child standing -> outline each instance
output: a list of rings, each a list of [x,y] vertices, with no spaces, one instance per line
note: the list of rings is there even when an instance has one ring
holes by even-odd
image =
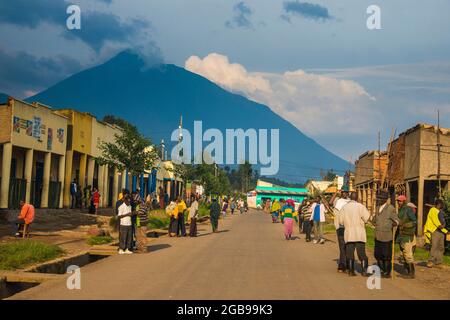
[[[94,188],[94,193],[93,191],[92,199],[95,209],[95,213],[96,215],[99,207],[100,199],[101,196],[100,193],[99,193],[97,188]]]

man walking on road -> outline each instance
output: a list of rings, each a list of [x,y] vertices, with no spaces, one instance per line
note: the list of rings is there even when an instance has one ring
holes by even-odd
[[[323,236],[323,224],[325,221],[325,207],[321,202],[321,201],[320,197],[318,197],[311,207],[311,213],[312,211],[311,220],[313,221],[314,227],[314,239],[313,243],[317,243],[324,244],[325,240]]]
[[[389,194],[385,191],[380,191],[377,195],[377,207],[379,208],[374,218],[375,232],[375,243],[374,254],[377,264],[381,271],[381,276],[388,278],[391,272],[392,266],[393,227],[399,224],[398,217],[394,207],[388,203]]]
[[[397,239],[400,247],[402,260],[403,260],[406,273],[405,278],[415,278],[415,272],[414,257],[413,252],[416,245],[416,238],[415,234],[417,225],[417,219],[414,213],[411,208],[407,204],[407,199],[405,195],[401,195],[397,197],[399,209],[398,215],[399,221],[399,233]]]
[[[445,228],[446,226],[443,209],[444,209],[444,203],[441,199],[437,199],[434,207],[430,209],[424,229],[424,233],[426,240],[426,242],[431,243],[431,248],[429,257],[427,267],[432,268],[433,266],[437,266],[441,264],[443,260],[443,256],[445,249],[445,235],[448,234],[448,230]]]
[[[196,222],[198,214],[198,202],[197,200],[193,195],[191,199],[191,204],[189,210],[189,223],[190,221],[189,230],[189,236],[192,237],[196,237],[197,235],[197,222]]]
[[[367,277],[368,259],[365,250],[365,244],[367,240],[365,226],[370,217],[368,210],[361,204],[357,202],[357,195],[354,191],[350,197],[351,201],[342,208],[339,214],[339,224],[345,227],[344,235],[347,263],[347,271],[350,276],[356,276],[355,269],[355,264],[354,251],[356,249],[362,268],[362,275]]]
[[[339,249],[338,272],[346,272],[346,262],[345,243],[344,236],[345,230],[344,226],[339,223],[339,218],[340,212],[345,205],[350,202],[349,195],[349,190],[348,186],[343,186],[341,190],[341,198],[337,198],[337,192],[335,193],[330,201],[333,206],[334,221],[334,225],[336,229],[338,243]]]
[[[212,203],[210,207],[210,217],[212,228],[213,233],[216,233],[218,230],[218,222],[220,214],[220,206],[216,198],[212,198]]]

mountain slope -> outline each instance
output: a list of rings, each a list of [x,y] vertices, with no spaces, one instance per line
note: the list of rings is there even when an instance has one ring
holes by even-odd
[[[122,52],[104,64],[85,70],[66,79],[27,100],[38,101],[56,108],[72,108],[82,111],[88,111],[100,118],[107,114],[113,114],[124,118],[137,126],[157,144],[162,137],[168,143],[172,131],[178,127],[180,115],[183,115],[183,127],[193,132],[193,120],[203,120],[203,130],[210,128],[218,128],[224,133],[225,129],[248,128],[280,129],[280,170],[277,177],[287,181],[305,181],[308,177],[317,178],[321,169],[335,168],[340,173],[348,168],[348,163],[325,149],[267,107],[225,90],[206,79],[177,66],[168,64],[150,68],[146,68],[142,60],[136,55],[130,52]]]

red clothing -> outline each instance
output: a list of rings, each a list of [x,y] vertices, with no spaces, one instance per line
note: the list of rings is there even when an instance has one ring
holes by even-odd
[[[93,193],[93,200],[94,204],[98,204],[100,200],[100,195],[98,191],[97,191]]]
[[[24,204],[22,208],[18,217],[18,219],[22,219],[24,220],[26,224],[30,224],[33,222],[35,214],[35,209],[33,205],[29,204]]]

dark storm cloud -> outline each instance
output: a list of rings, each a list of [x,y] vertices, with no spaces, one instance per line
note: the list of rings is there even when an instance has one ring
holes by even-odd
[[[43,89],[69,75],[81,70],[82,66],[78,61],[70,57],[63,55],[58,55],[52,58],[44,57],[36,57],[23,51],[11,53],[0,48],[0,92],[4,92],[18,97],[23,98],[27,91],[34,91]]]
[[[64,37],[71,39],[78,38],[87,44],[97,52],[100,50],[107,41],[126,42],[135,37],[143,30],[151,26],[147,21],[139,19],[134,19],[129,22],[122,22],[119,17],[114,15],[100,12],[90,12],[82,14],[81,22],[81,30],[66,30],[64,33]]]
[[[0,1],[0,23],[7,23],[22,27],[35,28],[41,23],[46,22],[65,26],[65,22],[67,17],[66,11],[68,4],[60,0],[41,0],[37,1],[21,0],[14,0],[12,1]]]
[[[70,16],[65,12],[70,3],[60,0],[42,0],[38,1],[20,0],[12,1],[0,1],[0,24],[8,24],[35,29],[42,23],[49,23],[56,26],[59,26],[62,31],[63,36],[68,39],[74,39],[78,38],[98,52],[107,41],[119,42],[121,43],[125,42],[129,43],[130,39],[134,39],[142,32],[150,26],[150,22],[140,19],[134,19],[124,22],[117,15],[95,11],[84,11],[81,6],[81,30],[68,30],[66,27],[66,19]],[[97,0],[110,4],[113,0]]]
[[[242,1],[234,5],[233,9],[234,15],[232,19],[227,21],[226,21],[225,25],[229,28],[239,27],[246,28],[252,28],[253,26],[252,22],[249,19],[250,17],[253,13],[252,9],[248,6]]]
[[[294,1],[286,1],[283,5],[285,13],[281,17],[286,20],[290,22],[291,15],[301,16],[308,19],[317,20],[330,20],[334,18],[329,14],[329,12],[327,8],[320,5],[306,2],[300,2],[298,0]]]

